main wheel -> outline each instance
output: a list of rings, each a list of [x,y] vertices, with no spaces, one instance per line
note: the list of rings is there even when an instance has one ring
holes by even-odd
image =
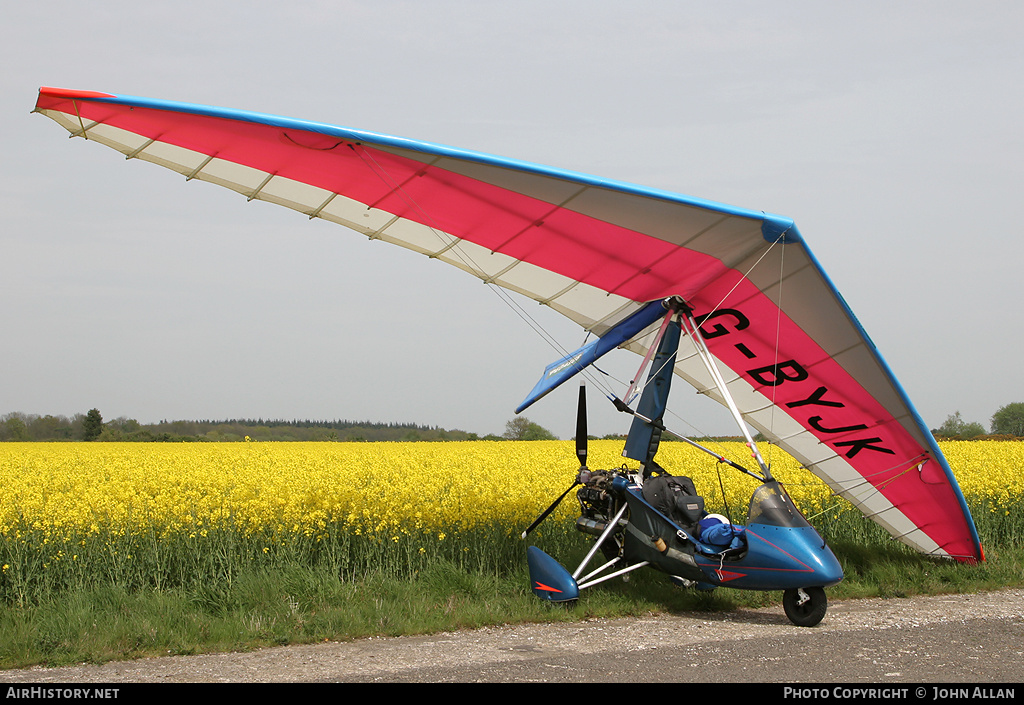
[[[797,626],[810,627],[817,625],[824,618],[827,608],[827,600],[823,587],[809,587],[785,590],[783,597],[783,607],[788,618]]]

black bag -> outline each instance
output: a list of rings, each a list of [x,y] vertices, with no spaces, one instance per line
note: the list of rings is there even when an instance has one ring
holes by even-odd
[[[700,519],[704,516],[704,498],[698,495],[694,484],[689,477],[664,475],[645,479],[642,488],[642,495],[649,504],[680,527],[692,533]]]

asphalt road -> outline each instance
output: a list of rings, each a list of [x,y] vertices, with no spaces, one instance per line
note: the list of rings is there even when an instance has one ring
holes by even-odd
[[[692,613],[576,623],[509,626],[417,637],[387,638],[262,649],[254,652],[156,658],[51,669],[0,671],[0,683],[357,683],[380,682],[405,683],[538,683],[733,683],[1024,684],[1024,589],[977,594],[832,602],[825,620],[814,629],[791,626],[780,607],[724,613]],[[0,693],[12,693],[10,686],[0,686]]]

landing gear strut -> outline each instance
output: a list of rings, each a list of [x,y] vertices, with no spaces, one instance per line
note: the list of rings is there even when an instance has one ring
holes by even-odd
[[[783,607],[788,618],[798,626],[809,627],[817,625],[823,618],[827,609],[827,600],[823,587],[809,587],[785,590],[783,597]]]

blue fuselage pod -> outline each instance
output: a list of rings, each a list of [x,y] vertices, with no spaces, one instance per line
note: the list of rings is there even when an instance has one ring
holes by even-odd
[[[527,556],[532,590],[537,597],[552,602],[565,602],[578,599],[579,593],[577,582],[565,568],[539,548],[530,545],[527,549]]]
[[[723,561],[711,557],[696,555],[697,564],[715,584],[739,589],[762,590],[780,590],[813,586],[826,587],[839,583],[843,577],[843,570],[838,560],[815,529],[810,526],[782,526],[762,524],[748,524],[744,533],[748,549],[740,561]]]
[[[750,590],[781,590],[804,587],[826,587],[839,583],[843,577],[842,567],[823,539],[796,508],[780,483],[772,480],[758,488],[752,496],[748,524],[740,528],[744,545],[726,550],[697,542],[692,530],[688,531],[653,507],[643,496],[640,487],[623,477],[618,477],[611,486],[630,506],[630,521],[624,535],[624,556],[629,564],[647,560],[653,567],[674,576],[711,585]]]

